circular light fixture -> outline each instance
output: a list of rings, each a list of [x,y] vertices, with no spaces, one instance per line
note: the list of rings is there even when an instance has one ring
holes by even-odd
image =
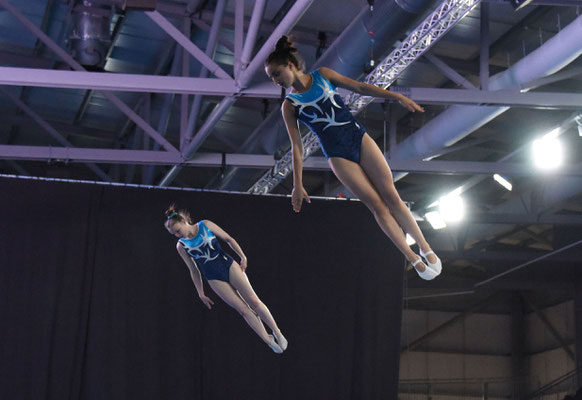
[[[561,143],[556,137],[543,137],[534,141],[532,146],[534,161],[534,163],[539,169],[549,171],[554,170],[562,164],[563,160],[563,152]]]
[[[463,199],[460,195],[450,194],[440,198],[439,203],[439,210],[442,217],[445,221],[450,222],[456,222],[460,221],[464,217],[465,211],[465,204]]]

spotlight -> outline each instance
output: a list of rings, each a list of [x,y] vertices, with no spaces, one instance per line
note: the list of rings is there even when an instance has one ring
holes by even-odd
[[[440,198],[439,203],[439,210],[442,217],[445,221],[453,222],[457,222],[461,220],[464,215],[465,207],[464,200],[459,195],[455,194],[450,194]]]
[[[425,217],[431,225],[433,229],[438,230],[446,227],[446,224],[441,215],[439,211],[432,211],[425,214]]]
[[[547,135],[534,141],[532,146],[534,161],[535,165],[540,169],[547,170],[554,170],[561,165],[563,160],[562,147],[560,141],[556,138]]]
[[[507,179],[498,174],[494,174],[493,176],[494,180],[500,184],[502,186],[509,191],[512,191],[512,186],[511,182]]]

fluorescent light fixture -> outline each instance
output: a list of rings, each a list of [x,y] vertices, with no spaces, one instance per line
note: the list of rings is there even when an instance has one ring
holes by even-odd
[[[547,135],[534,141],[532,146],[534,161],[535,165],[540,169],[547,170],[554,170],[562,164],[563,158],[562,146],[559,140],[553,137],[547,137],[551,134]]]
[[[459,195],[455,194],[450,194],[440,198],[439,203],[439,210],[442,217],[445,221],[450,222],[457,222],[461,220],[464,216],[465,207],[464,200]]]
[[[406,237],[406,243],[410,246],[414,245],[416,242],[412,236],[410,236],[407,232]]]
[[[438,230],[446,227],[446,224],[441,215],[439,211],[432,211],[425,214],[425,217],[431,225],[433,229]]]
[[[493,176],[494,180],[500,184],[502,186],[509,191],[512,191],[512,185],[510,181],[498,174],[494,174]]]
[[[582,137],[582,124],[580,124],[577,126],[578,132],[580,137]]]

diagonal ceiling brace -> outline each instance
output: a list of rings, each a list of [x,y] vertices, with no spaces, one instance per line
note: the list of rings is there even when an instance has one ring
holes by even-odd
[[[262,67],[264,61],[280,37],[290,31],[313,2],[313,0],[297,0],[289,12],[271,34],[267,40],[259,50],[249,65],[240,75],[236,82],[237,88],[246,88],[254,76]],[[188,146],[183,153],[184,159],[190,159],[195,153],[210,134],[215,126],[235,101],[235,97],[226,97],[216,106],[206,121],[198,131]],[[175,165],[167,172],[160,182],[159,186],[168,186],[181,170],[180,165]]]
[[[198,60],[202,65],[219,78],[226,79],[232,79],[232,77],[226,72],[213,60],[199,48],[187,37],[181,32],[169,21],[157,11],[144,13],[150,18],[181,45],[185,50]]]
[[[557,330],[538,307],[529,299],[525,292],[520,292],[521,296],[524,300],[535,313],[542,322],[548,329],[550,332],[559,343],[569,358],[574,362],[576,362],[576,358],[574,354],[568,345],[562,337]]]
[[[497,293],[494,293],[481,302],[473,306],[466,311],[452,318],[438,326],[432,330],[423,335],[419,338],[402,347],[401,349],[401,353],[407,352],[412,350],[428,340],[434,336],[437,335],[453,326],[459,322],[463,321],[469,316],[474,313],[490,304],[495,298]]]
[[[61,144],[66,147],[73,147],[73,145],[49,124],[45,121],[19,98],[5,88],[0,86],[0,91],[12,101],[28,115]],[[103,180],[109,183],[110,179],[109,176],[93,163],[86,163],[87,167]]]
[[[52,50],[64,61],[72,68],[77,71],[86,71],[77,61],[41,30],[16,8],[10,4],[8,0],[0,0],[0,7],[4,8],[8,11],[22,24],[41,40],[46,46]],[[168,151],[174,153],[179,153],[175,147],[158,133],[155,129],[148,124],[136,113],[115,95],[106,91],[102,91],[103,95],[115,105],[126,115],[131,119],[150,136],[159,143]]]

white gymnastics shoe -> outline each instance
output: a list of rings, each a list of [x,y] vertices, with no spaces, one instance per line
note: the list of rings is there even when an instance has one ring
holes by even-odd
[[[415,268],[415,270],[422,279],[427,280],[431,280],[438,276],[438,273],[427,266],[426,265],[425,270],[426,271],[420,272]],[[415,267],[420,262],[422,262],[422,258],[419,256],[417,260],[412,263],[412,266]]]
[[[286,350],[288,346],[288,342],[286,338],[284,337],[282,333],[278,334],[280,335],[275,335],[276,340],[282,350],[284,351]]]
[[[426,263],[427,267],[431,269],[437,273],[438,276],[441,273],[442,269],[442,263],[440,259],[432,250],[425,253],[422,252],[422,249],[420,252],[421,256],[425,258]],[[431,254],[436,257],[436,262],[434,263],[429,262],[427,256]]]
[[[280,354],[283,352],[283,351],[279,345],[277,344],[273,335],[269,335],[270,341],[268,344],[269,346],[275,353]]]

